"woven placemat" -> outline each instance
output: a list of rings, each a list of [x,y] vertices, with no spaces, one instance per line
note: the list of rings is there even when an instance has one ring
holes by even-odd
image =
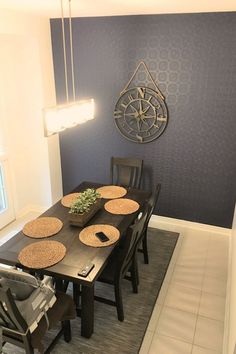
[[[97,247],[104,247],[109,246],[117,242],[120,236],[120,233],[118,229],[110,225],[98,224],[96,225],[92,225],[85,228],[80,232],[79,237],[80,241],[86,245],[88,246]],[[108,241],[102,242],[96,237],[95,233],[97,233],[98,232],[103,232],[109,239]]]
[[[139,204],[135,201],[130,199],[122,198],[123,199],[119,199],[111,200],[105,203],[104,207],[106,211],[110,212],[109,213],[121,215],[126,215],[131,214],[135,212],[139,209]]]
[[[43,238],[55,235],[56,234],[60,231],[63,225],[62,221],[60,219],[53,217],[40,217],[27,223],[25,225],[22,230],[25,235],[32,238]]]
[[[66,207],[70,208],[71,206],[80,195],[80,193],[73,193],[69,194],[65,196],[61,199],[61,204]]]
[[[18,258],[21,264],[29,268],[40,269],[49,267],[61,261],[64,257],[66,253],[66,249],[64,245],[57,241],[44,240],[46,241],[41,241],[33,243],[27,246],[20,251]]]
[[[101,197],[105,199],[111,199],[120,198],[127,194],[127,190],[123,187],[122,187],[111,185],[107,186],[104,186],[97,189],[97,192],[100,193]]]

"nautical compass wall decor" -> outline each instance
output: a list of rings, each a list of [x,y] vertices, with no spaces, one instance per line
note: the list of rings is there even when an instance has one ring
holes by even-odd
[[[168,117],[167,107],[164,101],[164,97],[156,85],[145,63],[142,60],[137,67],[129,82],[121,93],[115,107],[114,116],[116,126],[122,135],[129,140],[139,143],[146,143],[152,141],[160,136],[166,128]],[[135,76],[141,65],[143,65],[155,89],[155,90],[149,87],[144,86],[140,86],[129,88],[131,82]]]

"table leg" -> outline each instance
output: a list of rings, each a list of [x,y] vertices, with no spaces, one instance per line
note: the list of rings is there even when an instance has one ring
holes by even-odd
[[[94,328],[94,286],[88,286],[82,285],[82,289],[81,308],[81,334],[83,337],[90,338],[93,332]]]
[[[55,286],[56,290],[63,292],[64,292],[63,281],[61,278],[55,278]]]

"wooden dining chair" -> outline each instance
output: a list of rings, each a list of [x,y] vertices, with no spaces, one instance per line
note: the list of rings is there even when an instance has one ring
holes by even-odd
[[[157,203],[159,196],[161,188],[161,184],[157,184],[154,191],[151,196],[148,202],[149,208],[148,214],[146,219],[144,225],[140,238],[139,246],[138,251],[144,254],[144,263],[147,264],[149,263],[148,249],[147,242],[147,234],[148,226],[149,222]]]
[[[137,252],[142,252],[144,256],[144,263],[147,264],[149,263],[149,261],[147,243],[147,235],[148,225],[154,209],[157,203],[161,188],[161,184],[157,184],[154,191],[148,201],[144,210],[144,212],[139,215],[138,218],[142,218],[144,217],[144,222],[142,231],[141,231],[136,240],[134,247],[132,262],[130,269],[132,269],[135,276],[135,282],[133,282],[133,292],[138,294],[139,277],[137,257]],[[129,274],[125,276],[125,279],[132,281],[132,277]],[[138,222],[138,219],[137,220],[134,222]]]
[[[60,337],[63,335],[66,342],[70,342],[71,338],[70,320],[76,317],[75,309],[73,301],[71,297],[64,293],[56,292],[54,304],[43,314],[41,318],[36,321],[36,325],[32,327],[32,319],[34,322],[34,309],[43,297],[43,291],[40,295],[40,289],[36,289],[37,294],[34,297],[34,290],[27,300],[17,300],[15,292],[17,291],[15,287],[14,292],[8,287],[2,285],[0,288],[0,327],[2,343],[3,347],[7,342],[24,349],[27,354],[33,354],[36,349],[41,353],[49,354]],[[48,347],[45,352],[43,347],[42,340],[47,331],[56,326],[58,322],[61,322],[61,329]],[[20,296],[22,297],[26,293],[22,291],[23,287],[22,287]],[[39,318],[37,313],[37,318]]]
[[[111,157],[110,169],[111,183],[111,184],[123,186],[125,187],[140,188],[142,174],[143,166],[143,160],[139,159],[132,158],[116,157]]]
[[[112,285],[114,286],[115,301],[95,295],[95,300],[111,305],[116,306],[118,318],[119,322],[124,320],[124,315],[122,295],[121,282],[123,278],[131,280],[132,284],[133,292],[137,292],[137,279],[135,263],[133,260],[135,249],[136,244],[142,232],[144,226],[148,211],[146,210],[142,215],[142,216],[136,223],[129,227],[126,234],[121,238],[120,243],[116,248],[109,259],[108,263],[103,271],[99,277],[97,281],[100,282]],[[126,278],[127,272],[130,272],[130,278]]]

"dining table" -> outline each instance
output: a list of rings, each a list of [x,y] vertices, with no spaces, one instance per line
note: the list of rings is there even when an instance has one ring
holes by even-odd
[[[30,269],[23,266],[19,261],[18,256],[20,251],[28,245],[40,241],[26,236],[25,236],[22,230],[14,235],[14,236],[0,247],[0,262],[9,265],[17,267],[31,272],[35,272],[41,276],[48,275],[54,278],[58,287],[62,290],[63,282],[71,282],[81,288],[81,336],[88,338],[93,334],[94,328],[94,288],[95,282],[105,267],[111,254],[119,241],[116,243],[106,247],[94,247],[88,246],[80,241],[79,235],[83,228],[71,225],[69,218],[69,209],[62,205],[60,200],[52,206],[39,217],[55,217],[61,220],[63,224],[62,229],[56,234],[50,237],[50,240],[60,241],[66,247],[66,255],[60,262],[47,268],[39,269]],[[102,204],[101,208],[86,225],[105,224],[111,225],[115,227],[119,230],[121,237],[125,237],[126,232],[128,228],[135,220],[150,196],[150,192],[140,189],[127,188],[127,194],[124,196],[139,203],[139,208],[136,212],[126,215],[115,215],[105,210],[104,205],[108,199],[102,199]],[[98,188],[106,185],[104,184],[86,181],[81,183],[69,193],[83,192],[88,188]],[[89,263],[95,264],[90,273],[85,277],[79,276],[78,271],[83,266]]]

